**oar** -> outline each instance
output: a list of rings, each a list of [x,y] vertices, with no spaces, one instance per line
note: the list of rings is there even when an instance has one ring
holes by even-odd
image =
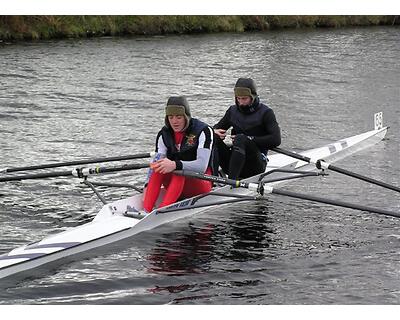
[[[18,181],[32,179],[38,179],[54,177],[61,177],[72,176],[82,178],[86,177],[90,175],[105,173],[121,171],[128,170],[132,170],[144,168],[148,168],[150,164],[146,163],[136,164],[126,165],[114,167],[105,167],[83,168],[79,168],[71,170],[64,171],[46,172],[36,174],[16,175],[17,176],[0,177],[0,182]]]
[[[314,159],[286,150],[277,147],[270,150],[283,154],[284,154],[293,158],[301,160],[308,163],[314,164],[319,169],[328,169],[348,176],[364,181],[395,191],[400,192],[400,188],[396,186],[364,176],[330,164],[322,159]]]
[[[183,171],[174,171],[174,173],[188,177],[200,179],[210,181],[227,185],[237,188],[239,187],[248,189],[257,192],[262,195],[266,193],[282,195],[288,197],[295,198],[332,205],[340,207],[343,207],[385,215],[388,216],[400,218],[400,213],[378,208],[355,204],[350,203],[338,200],[333,200],[315,196],[299,193],[289,191],[281,189],[277,189],[267,185],[263,182],[257,183],[244,182],[244,181],[228,179],[220,177],[207,175],[201,173],[189,171],[181,170]]]
[[[117,161],[138,159],[147,158],[154,156],[155,154],[153,151],[148,153],[141,153],[122,156],[107,157],[103,157],[90,159],[86,159],[64,162],[50,163],[38,165],[15,167],[0,169],[0,173],[8,173],[22,171],[30,171],[34,170],[60,167],[69,166],[80,165],[96,163]]]

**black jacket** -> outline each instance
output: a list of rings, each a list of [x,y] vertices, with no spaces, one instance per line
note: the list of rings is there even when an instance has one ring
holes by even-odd
[[[266,154],[269,149],[280,145],[281,139],[280,129],[273,110],[264,104],[259,102],[257,98],[257,103],[247,109],[233,104],[226,112],[224,116],[214,127],[216,129],[223,129],[227,130],[232,127],[232,135],[243,134],[252,137],[257,146],[261,152]]]

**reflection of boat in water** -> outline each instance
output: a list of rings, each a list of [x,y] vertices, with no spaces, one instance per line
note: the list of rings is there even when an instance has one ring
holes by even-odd
[[[230,286],[232,281],[237,285],[248,285],[249,279],[243,273],[261,272],[258,265],[256,270],[252,269],[256,260],[272,259],[276,258],[272,242],[274,231],[271,226],[274,220],[268,210],[256,204],[250,207],[239,206],[235,212],[229,215],[219,214],[217,218],[210,218],[214,223],[203,223],[199,221],[195,224],[189,222],[188,227],[173,233],[163,234],[161,239],[157,240],[154,247],[146,258],[149,265],[148,269],[151,274],[158,274],[174,278],[168,280],[168,285],[162,286],[162,282],[148,291],[155,293],[167,292],[172,293],[179,293],[180,297],[174,298],[174,303],[203,299],[201,300],[213,298],[202,291],[203,286],[212,286],[215,280],[221,286]],[[203,282],[191,283],[193,274],[207,275]],[[223,280],[220,277],[221,272],[229,274],[229,279]],[[237,269],[237,262],[243,263],[244,269]],[[218,273],[218,280],[213,278],[212,273]],[[254,261],[249,266],[248,261]],[[198,296],[197,291],[203,292]],[[230,267],[235,264],[234,270]],[[206,215],[209,221],[210,215]]]
[[[200,228],[194,228],[193,224],[189,223],[189,230],[186,232],[175,237],[175,234],[169,235],[164,235],[163,239],[156,242],[156,246],[147,258],[151,265],[150,270],[157,273],[167,273],[170,275],[176,275],[190,273],[202,273],[207,267],[207,265],[210,261],[214,245],[212,237],[215,230],[213,225],[208,224]]]

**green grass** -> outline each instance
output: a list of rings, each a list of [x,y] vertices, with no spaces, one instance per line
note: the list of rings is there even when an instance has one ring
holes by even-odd
[[[144,35],[175,34],[257,31],[264,31],[282,28],[315,28],[322,27],[337,28],[351,26],[398,25],[400,21],[399,16],[0,16],[0,40],[27,40],[61,38],[75,38],[103,36]]]

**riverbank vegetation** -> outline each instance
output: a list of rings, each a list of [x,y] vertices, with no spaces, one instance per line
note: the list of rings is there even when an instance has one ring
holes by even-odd
[[[400,16],[182,16],[168,16],[0,16],[0,40],[29,40],[38,39],[71,38],[106,36],[144,35],[179,34],[226,32],[263,31],[284,28],[311,28],[326,27],[335,28],[353,26],[400,25]]]

